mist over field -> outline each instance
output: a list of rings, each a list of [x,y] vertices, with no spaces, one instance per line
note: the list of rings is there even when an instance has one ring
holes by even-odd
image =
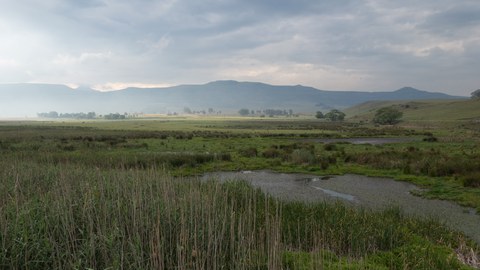
[[[422,91],[408,87],[389,92],[327,91],[304,86],[277,86],[260,83],[229,81],[217,81],[201,85],[182,85],[173,87],[157,88],[130,88],[109,92],[101,92],[90,89],[72,89],[66,86],[58,85],[34,84],[22,84],[0,85],[0,117],[35,117],[39,113],[55,111],[59,113],[67,113],[94,112],[98,114],[118,113],[139,114],[184,114],[185,110],[206,112],[227,115],[236,114],[242,108],[249,108],[254,111],[267,109],[292,110],[297,113],[311,114],[317,111],[327,111],[334,108],[342,109],[368,101],[375,100],[447,99],[462,99],[463,97],[451,96],[446,94]]]

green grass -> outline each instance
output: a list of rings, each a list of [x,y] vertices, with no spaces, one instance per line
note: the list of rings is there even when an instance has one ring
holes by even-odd
[[[424,101],[373,101],[364,103],[346,110],[347,115],[349,118],[361,120],[373,119],[376,110],[380,108],[393,106],[403,112],[403,120],[407,122],[425,121],[430,122],[438,122],[466,120],[476,120],[480,119],[480,100],[426,100]]]
[[[47,166],[30,162],[18,161],[1,172],[1,196],[0,235],[0,267],[12,269],[105,269],[109,268],[146,269],[156,268],[239,269],[307,269],[316,268],[385,269],[469,269],[456,258],[459,248],[469,242],[460,234],[449,230],[433,220],[422,221],[404,216],[399,209],[390,209],[380,212],[349,208],[341,204],[330,205],[323,203],[311,204],[282,202],[264,195],[243,182],[231,182],[223,184],[213,181],[202,182],[192,179],[174,179],[161,169],[125,169],[105,170],[70,164]]]
[[[389,177],[415,183],[428,189],[420,196],[450,200],[480,209],[480,190],[476,185],[480,155],[478,131],[470,125],[458,126],[453,130],[443,125],[429,127],[428,132],[422,127],[377,127],[355,123],[333,123],[304,119],[231,119],[217,118],[195,119],[166,118],[153,120],[46,122],[1,122],[0,128],[0,268],[32,269],[45,268],[79,269],[92,268],[186,268],[209,269],[217,268],[258,269],[459,269],[467,267],[456,258],[478,257],[478,247],[460,234],[449,230],[432,220],[419,220],[404,216],[397,208],[378,213],[363,209],[352,209],[342,205],[286,203],[268,197],[244,183],[221,184],[181,178],[211,171],[268,169],[285,172],[302,172],[321,175],[351,173]],[[305,140],[313,138],[378,137],[414,137],[417,141],[378,146],[343,143],[323,144]],[[438,137],[438,142],[421,141],[426,137]],[[472,248],[477,255],[469,253]]]
[[[303,172],[317,174],[334,174],[355,173],[367,175],[386,176],[401,180],[406,180],[430,189],[422,196],[456,201],[463,205],[474,207],[480,210],[480,196],[476,176],[480,170],[477,165],[480,159],[480,144],[478,137],[464,133],[465,129],[456,128],[455,134],[444,135],[446,131],[442,129],[427,133],[399,127],[378,128],[349,123],[329,123],[287,119],[264,122],[257,120],[235,120],[213,124],[208,119],[204,121],[187,119],[185,123],[178,126],[179,130],[117,130],[109,128],[110,122],[98,121],[97,125],[107,124],[107,129],[81,126],[75,126],[78,122],[61,123],[55,126],[50,123],[11,123],[1,125],[0,149],[3,155],[39,161],[47,165],[69,162],[105,168],[117,168],[119,163],[130,168],[143,168],[151,166],[166,166],[173,175],[188,175],[201,174],[206,171],[271,169],[284,172]],[[323,144],[303,141],[308,138],[355,137],[360,136],[368,137],[385,136],[414,136],[418,141],[380,146],[347,144],[349,143]],[[264,131],[275,130],[276,133],[256,132],[260,129],[250,129],[246,133],[236,130],[258,126]],[[431,134],[438,137],[438,142],[421,142],[421,138],[430,138]],[[162,124],[149,119],[150,128]],[[311,125],[315,127],[305,134],[299,133]],[[246,150],[256,154],[246,155]],[[128,121],[130,126],[135,121]]]

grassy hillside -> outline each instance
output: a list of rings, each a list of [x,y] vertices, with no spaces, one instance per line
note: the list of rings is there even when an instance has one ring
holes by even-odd
[[[480,100],[433,100],[411,101],[405,100],[407,101],[372,101],[363,103],[345,110],[348,118],[355,120],[368,120],[372,119],[375,112],[379,108],[392,106],[402,111],[403,113],[403,120],[408,121],[421,121],[425,120],[434,121],[474,120],[480,119]]]

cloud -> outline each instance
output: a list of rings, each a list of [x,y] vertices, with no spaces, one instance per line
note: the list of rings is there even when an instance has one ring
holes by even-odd
[[[470,90],[479,88],[474,70],[480,70],[478,61],[480,40],[480,3],[476,0],[383,1],[379,0],[311,1],[268,0],[264,1],[246,0],[167,0],[163,1],[91,0],[82,1],[66,0],[26,0],[4,2],[0,13],[0,82],[29,81],[99,85],[106,89],[127,82],[151,85],[160,84],[202,83],[218,79],[254,80],[271,83],[308,85],[335,90],[387,90],[409,85],[431,90],[468,95]]]
[[[109,83],[94,85],[93,84],[92,89],[93,89],[101,91],[112,91],[124,89],[132,87],[135,88],[163,88],[173,86],[172,84],[167,84],[169,83],[163,84],[152,84],[136,82],[131,83],[119,82],[109,82]]]
[[[14,59],[8,58],[4,59],[0,58],[0,68],[15,68],[19,66],[18,62]]]
[[[85,52],[77,56],[66,54],[59,54],[52,60],[53,64],[58,65],[66,66],[71,65],[75,65],[82,64],[90,62],[103,61],[110,59],[112,56],[112,52],[107,52],[103,53],[101,52],[97,53]]]
[[[425,20],[420,26],[421,29],[435,35],[443,36],[447,38],[464,38],[472,36],[472,31],[478,34],[479,33],[480,17],[480,6],[478,2],[464,3],[461,2],[456,5],[450,7],[446,9],[434,13]]]

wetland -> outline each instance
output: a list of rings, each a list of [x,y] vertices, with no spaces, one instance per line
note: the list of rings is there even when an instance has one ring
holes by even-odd
[[[422,191],[419,187],[410,183],[384,178],[348,174],[344,175],[321,176],[304,174],[280,173],[269,171],[243,171],[241,172],[215,172],[204,175],[201,179],[216,179],[223,182],[235,180],[246,181],[254,187],[260,188],[264,192],[280,199],[289,201],[318,202],[326,201],[330,202],[339,200],[347,204],[357,207],[364,207],[377,210],[382,210],[394,207],[398,207],[407,214],[423,218],[428,217],[441,221],[451,228],[460,230],[480,244],[480,217],[473,208],[461,206],[448,201],[423,198],[415,195]]]
[[[145,119],[70,121],[0,121],[0,268],[23,269],[98,269],[127,267],[136,269],[157,268],[171,269],[176,267],[198,269],[229,268],[260,269],[474,269],[479,267],[478,222],[480,203],[480,146],[478,130],[466,122],[454,127],[441,125],[375,126],[350,122],[338,123],[305,119],[264,119],[163,117]]]

